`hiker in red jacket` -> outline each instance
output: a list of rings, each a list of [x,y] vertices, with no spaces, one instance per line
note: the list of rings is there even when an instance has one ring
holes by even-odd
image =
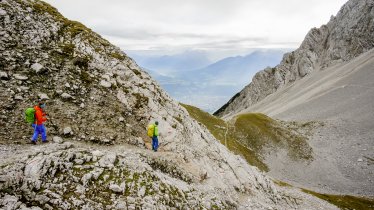
[[[41,101],[39,101],[38,105],[34,106],[35,112],[35,121],[33,127],[34,125],[34,133],[32,139],[32,143],[35,144],[36,144],[39,134],[41,135],[42,141],[44,143],[48,142],[47,139],[46,133],[46,129],[43,123],[47,120],[46,115],[46,114],[43,109],[46,107],[45,102]]]

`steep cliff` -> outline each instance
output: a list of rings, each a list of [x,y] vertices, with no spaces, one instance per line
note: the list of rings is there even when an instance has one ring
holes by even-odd
[[[280,64],[273,68],[267,68],[259,72],[253,77],[252,82],[236,95],[226,104],[213,114],[222,117],[232,115],[255,104],[281,88],[287,86],[313,72],[322,70],[329,66],[339,63],[348,61],[369,50],[374,47],[374,0],[350,0],[342,7],[336,16],[332,16],[329,22],[319,28],[315,28],[311,29],[298,49],[290,53],[284,55],[283,59]]]

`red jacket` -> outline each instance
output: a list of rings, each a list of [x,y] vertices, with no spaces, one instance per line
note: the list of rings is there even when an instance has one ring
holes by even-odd
[[[45,116],[47,115],[43,112],[43,110],[38,106],[34,106],[35,112],[35,124],[40,125],[44,124],[42,123],[45,122],[47,120]]]

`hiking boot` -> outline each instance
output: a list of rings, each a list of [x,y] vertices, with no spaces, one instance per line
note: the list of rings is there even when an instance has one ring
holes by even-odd
[[[41,142],[43,143],[48,143],[50,141],[46,140],[44,141]]]
[[[31,141],[31,145],[32,144],[36,145],[36,141]]]

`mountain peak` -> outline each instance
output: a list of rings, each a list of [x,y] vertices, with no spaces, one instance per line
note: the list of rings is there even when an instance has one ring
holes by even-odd
[[[281,63],[274,68],[268,68],[257,73],[250,84],[243,89],[238,95],[217,111],[214,114],[218,116],[225,116],[232,115],[260,101],[280,88],[288,85],[315,71],[320,70],[332,65],[350,60],[367,51],[374,47],[374,13],[372,0],[350,0],[342,7],[336,16],[331,18],[329,22],[319,28],[312,28],[308,33],[299,48],[292,52],[285,54]]]

